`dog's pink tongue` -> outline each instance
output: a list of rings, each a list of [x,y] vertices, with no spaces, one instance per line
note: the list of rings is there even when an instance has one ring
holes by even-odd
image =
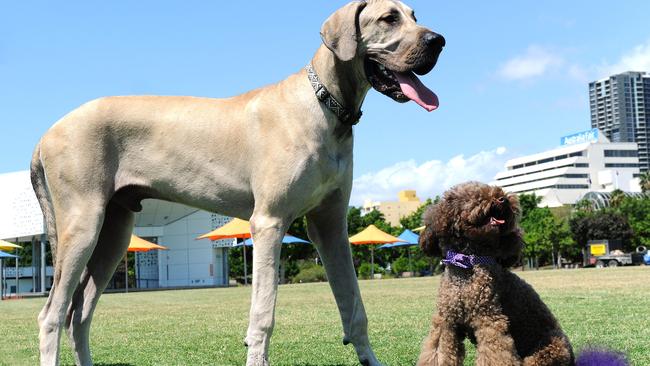
[[[505,223],[505,220],[495,219],[497,218],[491,217],[490,218],[490,224],[493,225],[500,225]]]
[[[416,75],[411,72],[401,73],[393,72],[399,81],[402,92],[409,98],[425,109],[430,112],[438,108],[439,104],[438,97],[419,80]]]

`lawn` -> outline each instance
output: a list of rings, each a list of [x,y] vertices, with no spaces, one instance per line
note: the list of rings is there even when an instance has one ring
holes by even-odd
[[[91,335],[94,360],[98,365],[243,365],[245,357],[243,342],[247,324],[250,287],[109,294],[102,296],[96,312]],[[518,273],[534,286],[555,313],[577,350],[591,344],[603,345],[626,352],[635,365],[650,365],[650,267],[568,270],[550,270]],[[270,350],[270,358],[273,365],[357,365],[352,346],[342,346],[342,332],[337,310],[328,285],[324,283],[280,286],[276,315],[276,324]],[[361,281],[360,285],[368,314],[371,340],[378,358],[388,365],[413,365],[419,353],[419,344],[427,332],[440,277],[423,278]],[[38,363],[38,347],[36,317],[45,299],[40,298],[0,302],[0,365],[33,365]],[[63,364],[73,364],[72,354],[63,335],[61,356]],[[471,353],[465,364],[471,365]]]

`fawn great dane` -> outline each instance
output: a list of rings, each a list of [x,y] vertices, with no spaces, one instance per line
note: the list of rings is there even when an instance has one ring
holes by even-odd
[[[254,240],[252,296],[249,324],[245,342],[248,348],[247,365],[268,365],[269,340],[273,331],[281,240],[294,218],[307,215],[309,236],[319,251],[340,312],[345,343],[352,343],[362,364],[379,365],[369,343],[366,317],[349,248],[346,217],[352,182],[352,125],[358,121],[362,102],[371,86],[398,102],[414,101],[430,112],[439,106],[437,96],[422,84],[415,74],[424,75],[433,68],[445,43],[443,37],[416,23],[413,10],[399,1],[373,0],[349,3],[332,14],[321,27],[322,44],[306,68],[276,84],[227,99],[151,96],[104,97],[87,103],[63,117],[45,133],[34,151],[31,167],[32,183],[44,214],[55,263],[54,285],[38,318],[41,365],[58,365],[60,330],[66,328],[78,365],[92,365],[88,334],[95,305],[127,248],[137,212],[143,199],[153,198],[181,203],[213,212],[250,220]]]

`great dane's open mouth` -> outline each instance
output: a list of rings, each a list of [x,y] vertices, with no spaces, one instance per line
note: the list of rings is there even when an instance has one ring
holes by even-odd
[[[445,44],[444,38],[436,33],[428,32],[422,38],[425,46],[421,47],[416,56],[412,67],[404,67],[384,59],[379,55],[368,54],[365,59],[364,66],[366,77],[374,89],[388,96],[397,102],[404,103],[412,100],[428,111],[432,111],[438,108],[439,102],[437,95],[421,82],[417,75],[425,75],[434,68],[440,53]]]
[[[429,72],[435,65],[437,58],[437,54],[430,66],[425,65],[414,69],[401,72],[392,70],[381,63],[366,58],[364,65],[366,76],[372,87],[376,90],[400,103],[404,103],[412,100],[428,111],[432,111],[438,108],[439,102],[437,95],[420,81],[416,74],[423,75]]]

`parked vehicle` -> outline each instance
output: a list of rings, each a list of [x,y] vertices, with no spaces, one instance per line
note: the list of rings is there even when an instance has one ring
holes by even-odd
[[[637,247],[635,252],[625,253],[621,250],[622,248],[621,242],[616,240],[593,240],[588,242],[587,251],[588,258],[587,263],[598,268],[611,267],[616,267],[624,265],[635,265],[650,264],[650,254],[645,246],[641,246]]]

